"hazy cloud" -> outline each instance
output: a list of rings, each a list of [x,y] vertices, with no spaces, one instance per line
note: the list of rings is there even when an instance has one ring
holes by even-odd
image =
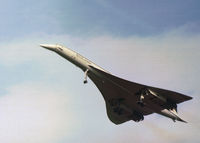
[[[141,142],[156,142],[166,140],[163,142],[183,142],[189,141],[197,142],[200,129],[198,124],[200,117],[198,113],[199,105],[199,75],[200,69],[198,63],[200,55],[199,47],[200,43],[200,35],[198,34],[187,36],[184,27],[163,34],[149,37],[140,37],[136,36],[125,38],[115,37],[108,35],[97,37],[84,38],[74,37],[67,35],[55,35],[37,34],[23,39],[1,44],[0,63],[6,67],[11,67],[16,71],[15,67],[26,63],[40,66],[42,78],[37,81],[36,84],[18,84],[11,88],[8,88],[7,93],[0,98],[0,114],[2,114],[0,121],[1,126],[0,131],[1,138],[5,143],[17,141],[22,142],[59,142],[59,140],[74,142],[82,141],[93,142],[97,141],[106,142],[129,142],[133,140]],[[39,43],[60,43],[78,52],[104,68],[114,74],[132,81],[136,81],[141,83],[169,89],[181,92],[194,97],[192,101],[184,103],[179,106],[179,115],[190,124],[174,123],[168,119],[157,115],[147,116],[145,121],[138,124],[130,121],[130,122],[117,126],[113,125],[106,116],[105,108],[101,95],[91,82],[86,86],[82,86],[83,73],[79,72],[73,72],[76,68],[70,64],[64,64],[68,62],[55,54],[39,47]],[[71,134],[67,131],[76,128],[75,132]],[[37,69],[31,69],[30,71],[33,75]],[[23,79],[30,83],[31,78]],[[67,102],[69,97],[72,103]],[[38,85],[42,79],[43,83]],[[76,121],[76,125],[74,127],[74,121]],[[85,137],[90,134],[90,138]],[[66,87],[71,90],[69,92]],[[75,93],[67,93],[73,91]],[[69,76],[73,73],[73,76]]]
[[[13,87],[7,89],[7,94],[0,97],[0,112],[1,116],[0,121],[0,141],[6,143],[53,143],[57,142],[67,135],[68,135],[73,131],[73,127],[75,127],[75,119],[72,120],[72,115],[68,107],[68,98],[66,90],[64,95],[61,90],[52,89],[44,84],[36,83],[27,83],[25,84],[17,85]]]

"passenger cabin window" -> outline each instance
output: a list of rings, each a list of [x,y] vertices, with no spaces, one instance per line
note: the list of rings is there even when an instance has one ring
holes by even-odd
[[[58,50],[63,51],[63,49],[58,47]]]

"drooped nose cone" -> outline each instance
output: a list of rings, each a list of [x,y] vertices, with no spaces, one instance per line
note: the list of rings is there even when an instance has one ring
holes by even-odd
[[[55,51],[55,50],[57,46],[58,45],[48,44],[40,44],[40,46],[46,49],[53,51]]]

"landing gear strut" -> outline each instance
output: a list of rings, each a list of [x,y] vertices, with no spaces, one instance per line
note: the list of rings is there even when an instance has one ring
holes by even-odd
[[[146,106],[145,105],[144,100],[145,96],[149,94],[149,93],[148,89],[143,89],[138,93],[139,97],[139,101],[137,101],[137,104],[141,106],[142,107]]]
[[[89,70],[87,69],[84,73],[85,75],[83,83],[86,84],[88,82],[87,79]]]
[[[144,96],[142,95],[141,94],[140,99],[137,103],[142,107],[144,107],[145,103],[144,105],[143,99],[144,101]]]

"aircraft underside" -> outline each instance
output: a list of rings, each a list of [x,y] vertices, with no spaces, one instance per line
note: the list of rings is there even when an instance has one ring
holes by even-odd
[[[104,98],[106,104],[107,114],[109,118],[113,123],[118,124],[131,120],[138,122],[144,120],[144,116],[149,114],[156,113],[163,115],[170,118],[174,121],[176,120],[186,122],[177,116],[177,104],[186,100],[192,99],[190,97],[171,91],[161,89],[139,84],[122,79],[109,74],[95,68],[92,69],[96,71],[94,73],[90,73],[89,76],[98,88]]]

